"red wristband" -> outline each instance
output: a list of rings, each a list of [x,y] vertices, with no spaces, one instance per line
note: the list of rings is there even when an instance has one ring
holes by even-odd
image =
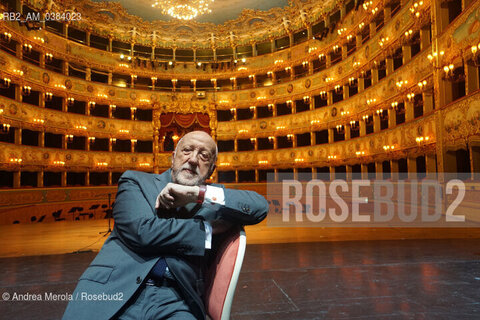
[[[199,185],[199,191],[198,196],[197,203],[201,203],[200,204],[204,202],[205,195],[207,188],[205,185],[201,185],[200,187]]]

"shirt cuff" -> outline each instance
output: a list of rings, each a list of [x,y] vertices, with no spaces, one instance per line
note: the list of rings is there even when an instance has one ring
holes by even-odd
[[[206,235],[205,244],[205,249],[211,249],[212,245],[212,227],[210,223],[206,221],[202,222],[204,223]]]
[[[204,201],[208,203],[213,204],[225,205],[225,197],[223,188],[211,186],[207,186]]]

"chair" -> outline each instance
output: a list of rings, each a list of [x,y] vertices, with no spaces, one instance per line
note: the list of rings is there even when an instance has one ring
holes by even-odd
[[[237,227],[230,230],[221,241],[214,253],[213,259],[206,272],[206,289],[204,299],[207,315],[213,320],[228,320],[230,316],[231,308],[235,291],[244,257],[246,245],[246,235],[243,227]]]

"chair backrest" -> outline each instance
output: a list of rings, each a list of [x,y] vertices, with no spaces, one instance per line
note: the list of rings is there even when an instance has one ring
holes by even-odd
[[[232,228],[221,242],[216,250],[211,264],[206,273],[205,305],[207,314],[212,320],[228,320],[229,318],[234,295],[244,257],[246,245],[246,235],[242,226],[237,228]]]

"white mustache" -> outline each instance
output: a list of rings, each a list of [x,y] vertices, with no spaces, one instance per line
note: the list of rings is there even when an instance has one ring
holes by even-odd
[[[186,169],[190,170],[194,172],[196,172],[194,173],[198,175],[200,174],[199,169],[198,167],[194,168],[193,168],[189,165],[188,164],[183,166],[182,165],[181,170]]]

